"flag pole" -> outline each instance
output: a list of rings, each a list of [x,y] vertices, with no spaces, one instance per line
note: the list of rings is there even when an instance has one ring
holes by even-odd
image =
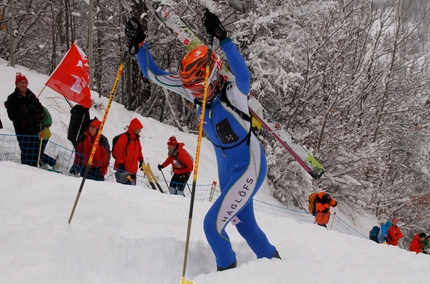
[[[103,118],[96,137],[85,171],[80,187],[73,206],[68,222],[70,224],[71,222],[84,185],[94,157],[104,125],[108,115],[113,98],[119,81],[121,77],[127,53],[127,51],[125,51],[121,60],[115,80],[110,95],[104,114]]]
[[[38,99],[44,90],[45,90],[46,86],[45,84],[44,86],[37,96]],[[49,80],[49,79],[48,78],[48,80]]]
[[[63,96],[64,98],[71,108],[73,107],[72,103],[67,98]],[[37,96],[37,98],[39,98],[44,90],[45,90],[46,86],[45,84],[44,86]]]

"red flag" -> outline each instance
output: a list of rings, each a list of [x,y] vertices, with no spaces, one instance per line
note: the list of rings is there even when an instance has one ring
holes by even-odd
[[[56,69],[48,80],[45,85],[69,99],[87,108],[91,108],[91,97],[89,87],[89,65],[87,57],[81,49],[74,44],[73,44]]]

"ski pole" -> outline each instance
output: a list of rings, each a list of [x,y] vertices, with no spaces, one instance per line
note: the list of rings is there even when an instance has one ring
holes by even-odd
[[[40,167],[41,167],[41,154],[42,146],[43,142],[44,134],[42,131],[39,136],[40,142],[38,157],[38,159],[37,166]]]
[[[205,113],[207,93],[208,89],[210,72],[210,61],[212,53],[214,36],[209,34],[208,49],[208,56],[205,71],[204,91],[199,123],[197,143],[196,150],[194,171],[189,212],[189,216],[187,230],[185,249],[184,255],[183,268],[181,280],[181,284],[189,284],[194,283],[185,279],[187,259],[188,255],[190,235],[191,228],[192,222],[193,209],[195,194],[199,162],[201,143],[202,139],[203,125]]]
[[[169,188],[169,186],[166,179],[163,171],[162,170],[161,168],[160,171],[162,174],[163,178],[165,181],[167,188],[168,190]]]
[[[330,228],[331,231],[333,227],[333,226],[336,216],[336,212],[334,212],[334,214],[332,215],[334,215]]]
[[[190,195],[191,193],[192,195],[191,190],[189,186],[188,183],[186,183],[187,187],[189,189]]]
[[[71,212],[68,222],[70,224],[72,219],[78,202],[84,185],[90,169],[101,135],[105,122],[107,118],[114,95],[117,88],[118,83],[121,77],[123,68],[124,67],[127,51],[125,51],[121,60],[115,80],[110,95],[100,126],[92,149],[82,181]]]

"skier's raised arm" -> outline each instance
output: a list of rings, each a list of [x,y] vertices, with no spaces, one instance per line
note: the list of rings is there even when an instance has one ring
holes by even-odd
[[[206,28],[208,34],[215,37],[219,40],[219,44],[226,56],[230,66],[231,70],[234,75],[236,79],[236,83],[240,91],[244,94],[248,95],[250,88],[250,73],[245,61],[235,45],[229,37],[227,37],[227,33],[221,22],[217,16],[210,12],[206,8],[206,11],[202,20],[203,23]]]
[[[143,31],[140,23],[137,18],[133,17],[127,22],[125,33],[128,38],[128,48],[130,53],[136,55],[140,68],[145,77],[164,88],[168,89],[179,94],[186,99],[192,101],[194,98],[183,88],[181,79],[177,76],[172,75],[171,73],[158,67],[150,51],[149,43],[145,42],[146,36]]]

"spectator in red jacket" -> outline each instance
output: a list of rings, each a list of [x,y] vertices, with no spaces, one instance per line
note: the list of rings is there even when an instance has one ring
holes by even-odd
[[[329,222],[330,216],[330,207],[336,207],[337,205],[337,201],[327,192],[321,191],[317,196],[315,204],[316,216],[316,223],[319,225],[327,228],[326,224]]]
[[[172,178],[170,182],[169,189],[170,193],[177,195],[178,191],[182,196],[186,184],[190,176],[194,166],[192,157],[184,148],[184,143],[178,143],[175,136],[171,136],[167,142],[168,148],[168,158],[160,165],[157,166],[160,171],[165,167],[170,164],[172,165],[173,174]]]
[[[403,238],[403,235],[401,230],[397,225],[399,220],[397,217],[393,217],[392,220],[392,225],[389,229],[387,233],[387,243],[390,245],[397,246],[398,244],[399,239]]]
[[[79,174],[83,176],[89,160],[101,122],[95,118],[89,125],[89,128],[78,138],[76,146],[76,154],[74,164],[70,172],[73,174]],[[110,159],[110,147],[109,143],[107,139],[104,135],[101,135],[92,162],[90,169],[86,178],[100,181],[104,181],[104,177],[107,172],[108,167]]]
[[[423,252],[423,248],[422,244],[423,240],[427,237],[425,233],[419,233],[421,234],[416,234],[410,244],[410,246],[409,250],[412,252],[416,252],[417,254],[421,252]]]
[[[133,118],[129,124],[127,132],[122,134],[114,146],[112,150],[115,161],[114,167],[117,171],[115,175],[117,182],[125,184],[129,184],[136,185],[136,175],[138,168],[142,168],[142,164],[144,160],[142,152],[142,147],[139,138],[140,138],[139,134],[143,128],[143,126],[137,118]]]

